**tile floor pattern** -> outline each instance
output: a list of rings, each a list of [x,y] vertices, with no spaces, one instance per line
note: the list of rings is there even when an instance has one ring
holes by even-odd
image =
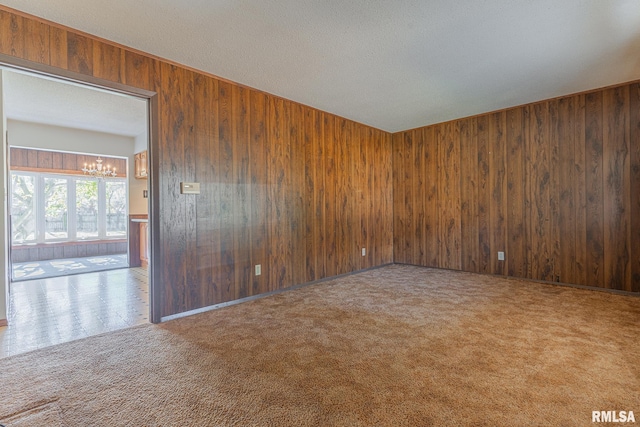
[[[9,304],[9,326],[0,328],[0,358],[68,341],[149,322],[149,291],[147,270],[140,268],[131,268],[12,283]]]

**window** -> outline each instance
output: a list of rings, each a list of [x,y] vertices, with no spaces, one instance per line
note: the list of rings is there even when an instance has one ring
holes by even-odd
[[[11,224],[13,244],[105,239],[125,238],[127,230],[127,187],[125,178],[113,178],[106,180],[96,180],[80,176],[47,174],[15,171],[11,173]]]
[[[76,231],[78,239],[96,239],[99,235],[98,218],[99,202],[98,180],[76,179],[76,196],[75,200],[76,212]]]
[[[125,236],[127,228],[126,218],[127,208],[127,195],[125,181],[106,181],[105,184],[106,204],[106,233],[107,237]]]
[[[36,240],[36,221],[35,214],[36,210],[35,181],[35,176],[12,174],[12,195],[11,199],[12,221],[12,234],[13,242],[20,243]]]
[[[45,240],[68,239],[68,211],[67,207],[68,179],[64,178],[56,178],[44,177],[44,205],[45,227]]]

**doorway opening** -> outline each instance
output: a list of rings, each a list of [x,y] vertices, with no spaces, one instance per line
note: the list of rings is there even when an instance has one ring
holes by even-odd
[[[0,329],[0,357],[150,321],[150,243],[147,239],[149,215],[148,159],[150,119],[149,99],[54,77],[35,74],[28,71],[3,68],[0,83],[3,102],[3,132],[6,136],[7,231],[9,274],[7,301],[8,326]]]

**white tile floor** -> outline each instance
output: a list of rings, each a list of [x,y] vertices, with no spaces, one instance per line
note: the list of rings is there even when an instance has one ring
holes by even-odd
[[[11,283],[8,320],[9,326],[0,328],[0,358],[68,341],[149,322],[149,291],[147,270],[140,268],[133,268]]]

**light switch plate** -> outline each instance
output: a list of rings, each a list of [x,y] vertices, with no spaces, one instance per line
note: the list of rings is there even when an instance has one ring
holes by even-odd
[[[499,261],[503,261],[505,260],[505,256],[504,252],[500,251],[498,253],[498,259]]]
[[[181,194],[200,194],[200,183],[190,182],[181,182],[180,185],[180,190]]]

